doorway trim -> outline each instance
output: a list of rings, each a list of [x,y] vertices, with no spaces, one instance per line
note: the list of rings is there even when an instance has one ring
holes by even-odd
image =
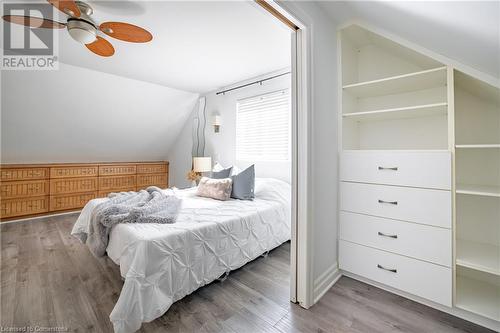
[[[310,154],[310,138],[309,134],[311,102],[310,96],[311,80],[310,72],[311,65],[310,48],[311,24],[305,24],[304,15],[298,18],[290,2],[277,2],[273,0],[255,0],[255,3],[261,7],[292,30],[291,54],[292,98],[292,221],[291,239],[290,300],[307,309],[314,304],[313,294],[312,225],[308,208],[310,197],[310,172],[309,168]]]

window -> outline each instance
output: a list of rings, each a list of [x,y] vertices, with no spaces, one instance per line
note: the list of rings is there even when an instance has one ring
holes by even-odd
[[[237,106],[236,129],[236,156],[237,160],[248,161],[286,161],[290,160],[290,121],[291,117],[290,106],[290,94],[288,89],[237,101]]]

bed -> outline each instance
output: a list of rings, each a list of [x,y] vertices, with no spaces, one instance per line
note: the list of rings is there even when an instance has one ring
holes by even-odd
[[[240,267],[290,239],[291,227],[290,184],[279,180],[257,178],[255,185],[255,197],[253,201],[236,200],[220,201],[196,196],[196,189],[175,190],[176,195],[182,198],[182,206],[175,224],[116,224],[111,231],[107,251],[109,258],[119,265],[124,284],[117,302],[110,316],[116,333],[127,333],[137,331],[143,322],[149,322],[163,315],[173,303],[199,288]],[[88,230],[91,209],[108,198],[91,200],[83,209],[72,230],[72,236]]]

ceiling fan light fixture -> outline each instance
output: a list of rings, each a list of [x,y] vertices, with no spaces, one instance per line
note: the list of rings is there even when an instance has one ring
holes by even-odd
[[[81,20],[68,20],[67,29],[71,37],[76,41],[83,44],[89,44],[94,42],[97,38],[97,31],[95,27],[91,24],[85,21]]]
[[[71,16],[75,16],[75,13],[71,10],[67,8],[65,8],[64,11],[67,15]]]

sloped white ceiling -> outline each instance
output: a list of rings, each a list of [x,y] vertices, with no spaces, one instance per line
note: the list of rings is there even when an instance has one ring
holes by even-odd
[[[59,71],[2,71],[1,126],[1,163],[38,163],[161,160],[166,158],[180,131],[195,106],[199,95],[142,81],[135,80],[64,64],[60,64]]]
[[[105,36],[115,47],[115,55],[109,58],[103,58],[95,55],[73,40],[64,29],[59,32],[60,50],[60,61],[64,63],[162,85],[187,91],[201,93],[210,91],[228,84],[290,66],[290,31],[270,15],[264,12],[251,1],[88,1],[94,8],[93,18],[99,23],[107,21],[118,21],[127,22],[144,27],[154,35],[153,40],[146,44],[127,43]]]
[[[318,3],[332,18],[340,24],[353,20],[360,20],[390,32],[419,45],[495,77],[500,77],[500,1],[326,1]]]

